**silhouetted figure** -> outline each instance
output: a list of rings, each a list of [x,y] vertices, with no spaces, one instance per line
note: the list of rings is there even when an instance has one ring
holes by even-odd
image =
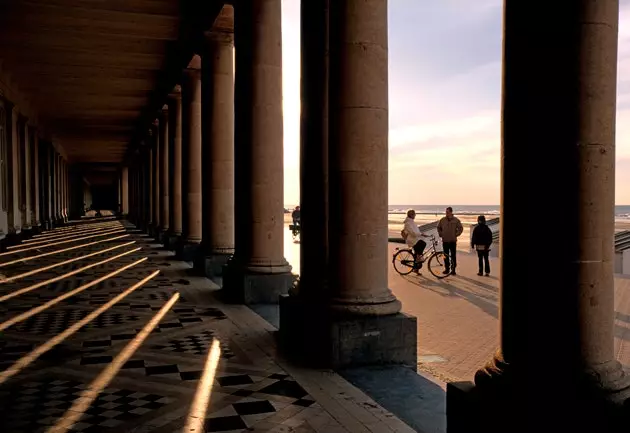
[[[493,235],[491,229],[486,224],[485,216],[481,215],[477,218],[478,224],[473,231],[471,241],[471,247],[477,251],[479,268],[477,276],[483,276],[484,266],[485,264],[485,275],[489,276],[490,272],[489,255],[491,245],[493,241]]]

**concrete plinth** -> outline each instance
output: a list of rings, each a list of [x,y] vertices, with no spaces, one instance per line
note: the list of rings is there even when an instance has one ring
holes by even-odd
[[[383,316],[360,316],[338,315],[315,301],[306,301],[295,296],[284,295],[280,297],[280,321],[279,344],[284,355],[301,364],[317,368],[340,368],[353,366],[398,364],[407,366],[415,370],[417,366],[417,318],[401,313]]]
[[[489,393],[484,391],[471,382],[455,382],[447,384],[446,402],[447,406],[447,433],[528,433],[534,431],[561,431],[611,433],[627,432],[630,421],[630,412],[620,404],[615,404],[603,398],[603,394],[593,393],[591,398],[578,396],[570,393],[561,394],[549,392],[548,386],[553,385],[553,380],[547,384],[541,383],[540,393],[532,393],[524,388],[520,391]]]
[[[177,234],[170,233],[166,233],[164,236],[164,246],[169,250],[171,250],[176,251],[178,246],[181,242],[181,235]]]
[[[159,243],[163,243],[164,233],[160,228],[155,228],[153,234],[153,236],[156,242]]]
[[[5,239],[7,247],[8,246],[12,246],[17,245],[22,242],[23,238],[23,236],[22,231],[18,232],[12,232],[8,233]]]
[[[22,240],[26,240],[32,238],[35,233],[34,232],[32,228],[33,227],[27,227],[22,229]]]
[[[228,302],[239,303],[247,305],[258,304],[278,304],[280,295],[286,295],[296,280],[296,276],[290,272],[271,274],[251,273],[242,268],[227,263],[223,268],[223,293],[224,299]]]
[[[194,267],[202,274],[208,278],[220,277],[223,276],[223,268],[228,262],[232,254],[201,254],[194,260]]]
[[[182,261],[191,262],[195,260],[199,253],[200,248],[200,244],[183,241],[178,244],[176,248],[176,255],[177,259]]]

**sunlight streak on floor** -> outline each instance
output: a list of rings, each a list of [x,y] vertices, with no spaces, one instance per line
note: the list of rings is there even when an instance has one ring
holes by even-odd
[[[195,395],[191,405],[191,409],[188,415],[185,427],[182,432],[190,432],[203,433],[204,429],[204,422],[211,396],[217,368],[219,362],[221,351],[219,341],[215,338],[213,341],[205,363],[203,373],[198,383]]]
[[[125,234],[111,238],[92,242],[58,250],[51,251],[33,256],[26,257],[18,259],[3,263],[0,263],[0,267],[4,267],[18,263],[21,263],[44,257],[61,253],[89,246],[103,243],[128,237],[131,235]]]
[[[70,259],[57,263],[39,268],[34,269],[30,271],[24,273],[9,277],[0,280],[0,284],[14,281],[46,271],[61,266],[81,260],[120,248],[134,244],[137,241],[131,241],[126,243],[118,245],[108,248]]]
[[[57,245],[93,238],[105,236],[126,231],[123,227],[122,229],[118,229],[105,233],[100,234],[81,237],[74,239],[55,242],[44,245],[38,246],[34,246],[18,250],[14,250],[3,253],[0,253],[0,256],[3,256],[11,254],[19,253],[36,249],[42,248],[46,248]]]
[[[34,235],[33,238],[43,237],[51,235],[63,234],[63,233],[72,231],[77,229],[77,228],[82,230],[88,227],[100,227],[109,225],[113,225],[115,223],[123,224],[119,221],[107,221],[103,222],[91,224],[75,225],[57,228],[57,229],[48,230],[38,234]]]
[[[58,240],[68,238],[72,236],[77,236],[90,234],[95,233],[102,232],[116,228],[122,228],[123,226],[119,224],[113,224],[108,226],[94,228],[79,230],[73,230],[67,233],[47,236],[38,238],[33,237],[22,241],[21,246],[28,246],[45,242],[49,242],[54,240]]]
[[[59,281],[70,276],[77,274],[86,270],[109,262],[142,249],[143,248],[139,247],[134,249],[92,264],[85,266],[48,280],[42,281],[28,287],[16,291],[0,297],[0,303],[6,301],[22,294],[27,293],[54,282]]]
[[[158,275],[161,271],[157,270],[143,279],[109,301],[82,319],[78,321],[61,333],[53,337],[45,343],[39,346],[32,351],[22,357],[4,371],[0,373],[0,385],[1,385],[27,367],[42,355],[74,334],[82,328],[114,305]]]
[[[143,258],[109,273],[79,287],[69,292],[63,294],[39,306],[35,307],[0,324],[0,332],[41,312],[49,308],[66,299],[84,291],[91,287],[92,287],[129,269],[147,260],[149,258],[145,257]]]
[[[55,425],[48,429],[46,433],[63,433],[71,429],[98,396],[107,386],[124,365],[138,349],[162,319],[179,299],[179,293],[175,293],[167,302],[134,338],[122,350],[112,361],[88,386],[74,402],[73,404],[58,421]]]

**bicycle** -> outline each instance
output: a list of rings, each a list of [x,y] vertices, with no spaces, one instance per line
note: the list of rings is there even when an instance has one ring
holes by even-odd
[[[431,244],[423,253],[419,261],[415,261],[415,255],[411,247],[401,248],[395,248],[392,258],[392,263],[395,270],[401,275],[407,275],[416,270],[421,269],[424,263],[428,263],[429,272],[438,279],[443,279],[451,274],[450,269],[448,273],[444,273],[446,257],[445,252],[437,250],[438,242],[435,236],[431,236]]]
[[[300,236],[301,226],[300,224],[290,224],[289,227],[289,229],[292,233],[293,241],[297,241],[300,240]]]

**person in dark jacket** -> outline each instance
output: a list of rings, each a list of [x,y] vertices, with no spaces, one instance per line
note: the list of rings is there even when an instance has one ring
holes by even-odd
[[[485,264],[485,275],[489,276],[490,272],[489,255],[491,245],[493,241],[493,235],[491,229],[486,224],[485,216],[481,215],[477,218],[478,224],[473,230],[471,242],[471,247],[477,251],[478,256],[479,270],[477,275],[482,276]]]

